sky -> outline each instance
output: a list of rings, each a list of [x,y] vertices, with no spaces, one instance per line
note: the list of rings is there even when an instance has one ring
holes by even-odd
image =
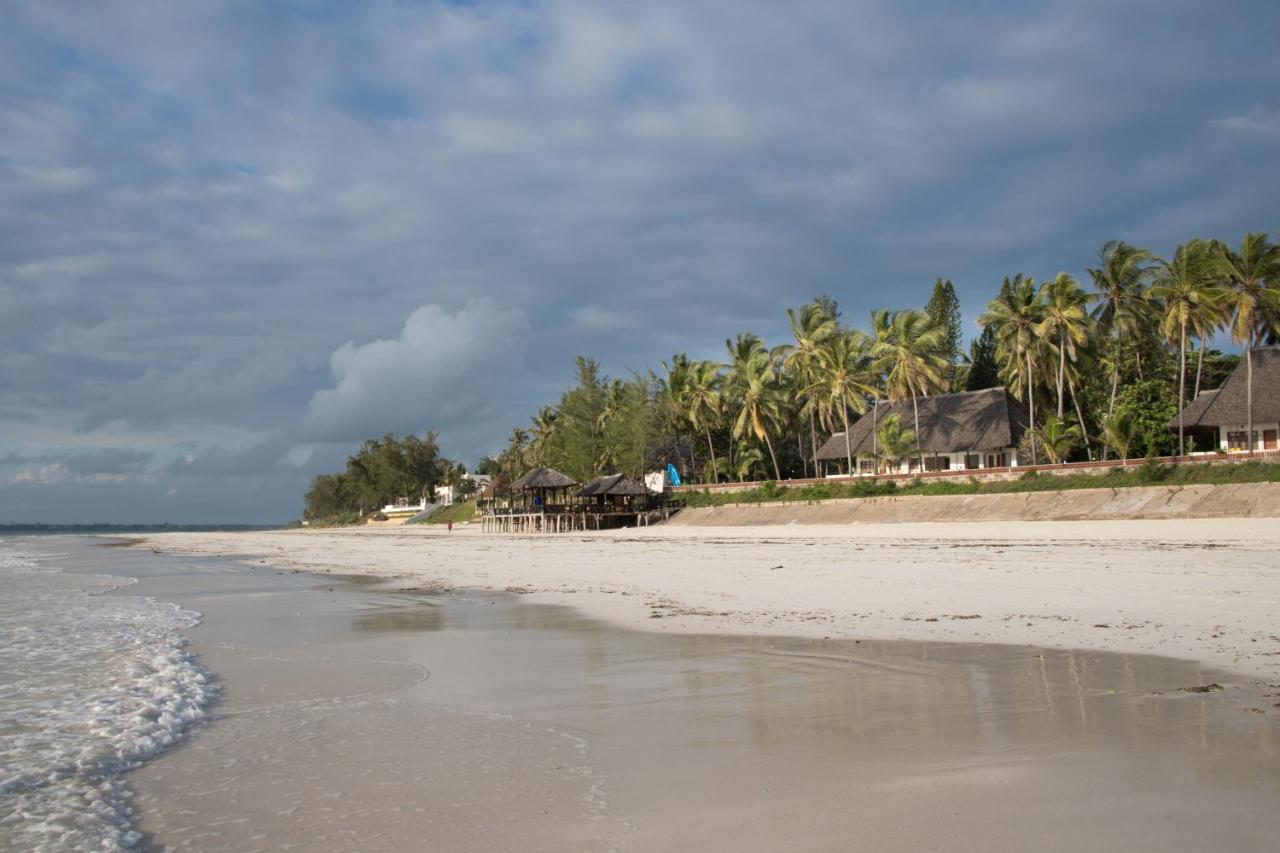
[[[968,331],[1004,275],[1085,275],[1103,241],[1118,237],[1163,253],[1187,239],[1280,229],[1280,3],[1261,2],[936,2],[907,0],[783,3],[722,0],[455,2],[0,2],[0,522],[281,522],[298,516],[308,479],[340,465],[367,436],[436,429],[445,453],[473,465],[571,380],[575,354],[594,356],[613,374],[658,367],[675,352],[719,358],[725,338],[750,329],[776,344],[786,336],[785,310],[826,292],[855,323],[871,309],[922,306],[938,276],[955,282]]]

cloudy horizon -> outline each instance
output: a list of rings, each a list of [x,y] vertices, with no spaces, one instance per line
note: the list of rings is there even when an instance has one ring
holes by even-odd
[[[436,429],[445,454],[473,465],[572,379],[574,355],[594,356],[612,374],[657,367],[674,352],[719,358],[724,339],[746,329],[781,343],[786,309],[826,292],[855,324],[872,308],[922,306],[936,277],[955,282],[967,328],[1006,275],[1084,275],[1104,240],[1118,237],[1162,253],[1197,235],[1237,241],[1246,230],[1275,232],[1280,132],[1280,7],[1266,2],[985,3],[966,9],[943,3],[598,3],[542,2],[7,4],[0,40],[0,258],[0,522],[281,522],[298,516],[308,479],[338,466],[367,436]]]

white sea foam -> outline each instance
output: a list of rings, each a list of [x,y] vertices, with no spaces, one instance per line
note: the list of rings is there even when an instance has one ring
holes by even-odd
[[[132,827],[132,808],[121,775],[181,738],[191,725],[203,719],[216,688],[186,650],[182,631],[197,623],[199,614],[146,597],[102,594],[135,581],[102,575],[63,573],[47,555],[36,556],[18,540],[0,540],[0,749],[0,850],[128,850],[142,839]]]

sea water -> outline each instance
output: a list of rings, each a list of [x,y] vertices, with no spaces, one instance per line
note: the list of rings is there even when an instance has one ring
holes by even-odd
[[[62,571],[58,555],[36,547],[33,538],[0,538],[0,850],[112,850],[133,848],[140,840],[123,774],[182,738],[187,729],[204,719],[216,686],[185,649],[184,631],[197,623],[199,614],[165,602],[113,592],[136,582],[130,578]]]

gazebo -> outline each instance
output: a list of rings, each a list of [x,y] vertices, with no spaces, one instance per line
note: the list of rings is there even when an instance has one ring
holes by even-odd
[[[545,511],[558,495],[562,505],[567,502],[569,489],[578,485],[577,481],[553,469],[540,467],[523,475],[511,485],[511,491],[520,493],[523,506],[538,512]]]
[[[578,497],[585,499],[591,504],[602,507],[633,508],[637,498],[648,499],[649,491],[645,485],[630,478],[623,474],[613,474],[595,478],[585,485],[578,493]]]

